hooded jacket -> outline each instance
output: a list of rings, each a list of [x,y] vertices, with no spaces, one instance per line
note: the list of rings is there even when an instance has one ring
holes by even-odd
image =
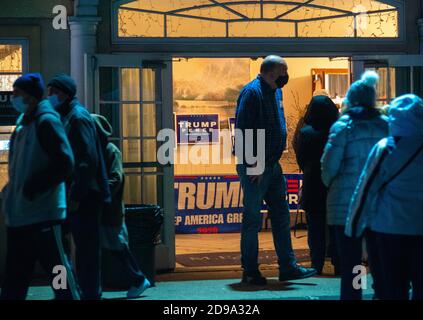
[[[42,100],[32,114],[21,115],[17,121],[15,130],[12,135],[10,143],[9,162],[9,180],[3,191],[3,211],[6,217],[6,226],[11,227],[18,227],[42,223],[53,223],[66,219],[66,203],[65,180],[70,177],[73,169],[74,160],[72,151],[58,113],[53,108],[47,100]]]
[[[94,122],[88,110],[79,102],[76,97],[69,103],[64,104],[58,108],[64,126],[75,157],[75,169],[72,177],[68,182],[68,188],[69,198],[74,201],[79,202],[85,199],[93,194],[97,194],[100,201],[104,203],[110,203],[110,191],[107,184],[107,176],[105,172],[105,168],[103,156],[99,144],[98,134],[96,130]]]
[[[423,204],[423,100],[414,95],[404,95],[394,100],[389,109],[389,123],[390,137],[385,138],[375,145],[367,161],[366,166],[362,173],[351,203],[346,228],[346,234],[350,236],[360,236],[365,228],[369,227],[374,231],[390,234],[409,235],[423,235],[423,222],[421,209]]]
[[[324,153],[321,160],[323,183],[328,187],[327,206],[327,219],[329,225],[345,225],[350,202],[361,173],[365,165],[368,156],[374,145],[384,137],[388,136],[388,122],[386,117],[381,115],[377,109],[366,107],[354,107],[346,109],[343,116],[333,125],[330,131],[329,139],[325,147]]]
[[[98,132],[102,147],[105,161],[108,178],[108,183],[111,194],[111,203],[105,205],[103,209],[102,224],[104,226],[116,227],[121,226],[123,222],[124,212],[123,194],[124,190],[124,174],[122,162],[122,156],[118,147],[114,143],[107,141],[112,135],[112,127],[105,117],[97,115],[92,115]]]
[[[330,128],[337,120],[339,116],[339,112],[336,106],[329,97],[320,95],[313,97],[309,106],[304,120],[305,124],[299,131],[295,147],[297,161],[303,173],[303,185],[301,201],[301,205],[304,210],[315,213],[326,213],[326,205],[327,187],[322,183],[320,162],[326,142],[327,142]]]

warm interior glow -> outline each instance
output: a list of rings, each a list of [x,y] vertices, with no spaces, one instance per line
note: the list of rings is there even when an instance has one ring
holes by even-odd
[[[168,37],[177,38],[211,38],[215,37],[224,38],[287,38],[332,37],[347,38],[398,37],[398,11],[396,7],[386,4],[381,1],[365,0],[336,1],[332,0],[319,0],[307,1],[303,0],[285,1],[255,0],[180,0],[166,1],[136,0],[120,6],[118,12],[118,36],[124,38],[133,37],[156,38],[164,38]]]
[[[173,91],[174,105],[173,110],[175,114],[219,114],[221,134],[226,134],[222,130],[229,129],[228,119],[235,116],[236,102],[242,87],[258,75],[262,59],[253,60],[248,58],[194,58],[173,63]],[[298,167],[292,147],[292,139],[297,123],[304,112],[313,95],[313,70],[323,70],[329,74],[334,73],[342,74],[349,78],[349,64],[347,58],[340,58],[332,60],[328,58],[286,58],[290,79],[283,91],[285,115],[287,121],[288,137],[288,152],[284,154],[281,160],[285,173],[298,173]],[[230,164],[225,164],[225,156],[222,150],[220,164],[209,163],[205,164],[181,164],[178,160],[183,149],[177,148],[175,152],[175,175],[236,174],[234,158],[230,154],[231,160]],[[219,149],[223,150],[223,138],[219,144],[204,145],[200,149],[211,154]],[[336,101],[336,93],[343,94],[334,90],[332,98]],[[344,92],[349,85],[348,80],[343,87]],[[330,78],[325,81],[329,84]],[[328,84],[325,89],[329,91]],[[336,84],[336,79],[332,79]]]
[[[22,72],[22,46],[20,45],[0,44],[0,91],[11,91],[13,83],[19,76]]]

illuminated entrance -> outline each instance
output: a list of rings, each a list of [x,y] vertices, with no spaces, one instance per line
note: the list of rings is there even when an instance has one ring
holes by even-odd
[[[175,251],[175,223],[181,222],[179,199],[174,194],[181,186],[181,177],[224,176],[230,180],[235,168],[230,165],[179,165],[164,167],[157,164],[153,150],[159,147],[153,141],[154,134],[161,128],[174,128],[177,116],[205,116],[210,123],[217,123],[218,129],[230,129],[239,88],[255,76],[261,58],[268,54],[278,54],[288,58],[291,80],[283,92],[287,120],[292,130],[314,91],[325,87],[339,104],[352,77],[357,78],[366,67],[376,69],[381,75],[380,104],[387,103],[393,97],[404,90],[417,90],[420,71],[419,67],[400,66],[391,58],[370,56],[381,50],[396,52],[404,45],[405,33],[404,1],[385,1],[355,0],[350,1],[310,0],[277,1],[263,0],[189,0],[167,1],[112,1],[111,32],[111,54],[87,56],[87,104],[95,106],[95,110],[113,118],[112,123],[119,128],[114,139],[121,147],[126,163],[126,172],[130,176],[126,193],[126,202],[156,202],[165,208],[165,222],[163,242],[158,252],[160,270],[175,268],[175,253],[180,251],[182,242],[177,241]],[[286,173],[295,173],[296,165],[292,151],[288,150],[282,161]],[[221,222],[221,216],[204,216],[188,220],[192,223]],[[236,212],[230,212],[230,222],[239,223],[241,216]],[[399,90],[400,78],[409,79],[409,85]],[[222,198],[222,207],[227,199],[217,188],[213,195]],[[204,197],[199,204],[206,210],[210,204]],[[188,244],[203,245],[195,238]],[[239,247],[238,241],[231,241],[229,246]],[[209,76],[204,71],[205,66],[209,67]],[[101,94],[105,90],[110,93],[108,97]],[[228,83],[224,75],[234,81]],[[293,181],[291,191],[297,188]],[[204,232],[214,231],[205,227]]]

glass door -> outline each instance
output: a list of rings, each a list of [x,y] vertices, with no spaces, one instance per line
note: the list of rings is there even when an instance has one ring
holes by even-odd
[[[125,204],[156,204],[165,209],[165,221],[162,233],[162,243],[157,246],[157,269],[173,269],[175,264],[174,227],[173,167],[160,165],[157,160],[157,150],[160,145],[156,138],[159,131],[164,128],[173,128],[172,115],[171,62],[147,60],[135,55],[93,55],[86,58],[88,82],[94,90],[86,90],[95,94],[87,96],[87,100],[92,99],[93,111],[106,117],[113,128],[113,135],[111,139],[120,149],[122,153],[125,176],[125,183],[124,198]]]
[[[386,105],[395,98],[404,94],[413,93],[423,98],[423,55],[389,55],[387,56],[356,56],[352,58],[352,72],[354,80],[358,79],[364,70],[374,70],[380,75],[380,82],[378,88],[379,97],[378,99],[379,105]]]

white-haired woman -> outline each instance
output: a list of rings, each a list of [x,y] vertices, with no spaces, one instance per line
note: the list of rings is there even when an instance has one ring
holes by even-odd
[[[358,265],[361,265],[362,251],[362,238],[350,238],[345,235],[345,224],[350,202],[359,179],[361,172],[365,165],[368,155],[375,144],[388,134],[388,122],[386,117],[382,115],[376,107],[376,100],[377,96],[376,87],[379,77],[374,71],[368,71],[357,81],[352,84],[348,92],[344,103],[346,107],[343,111],[342,117],[332,126],[321,162],[322,166],[322,180],[328,188],[327,207],[327,220],[329,225],[334,227],[335,243],[340,259],[341,275],[341,300],[359,300],[362,296],[361,289],[354,285],[354,279],[357,275],[357,270],[353,269]],[[372,238],[370,234],[367,243],[367,248],[369,255],[370,269],[372,264],[371,258]],[[378,285],[376,279],[373,286],[377,297]]]

